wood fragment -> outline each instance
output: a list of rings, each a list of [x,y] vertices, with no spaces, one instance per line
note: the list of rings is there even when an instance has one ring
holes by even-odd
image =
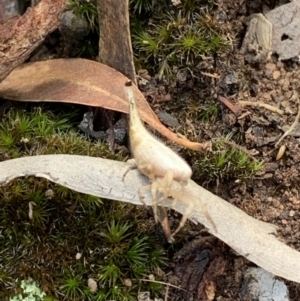
[[[240,120],[252,114],[250,111],[248,111],[240,115],[237,119]]]
[[[129,78],[136,85],[137,85],[135,69],[133,59],[133,54],[130,31],[129,10],[129,0],[121,0],[123,1],[116,0],[104,1],[98,0],[97,2],[99,21],[99,29],[100,33],[99,46],[99,61],[117,70]]]
[[[217,79],[220,79],[220,75],[216,74],[213,74],[205,72],[201,72],[202,75]]]
[[[98,0],[97,3],[100,36],[99,43],[99,62],[109,66],[120,72],[124,75],[131,79],[134,84],[137,85],[136,74],[133,59],[133,54],[130,31],[129,8],[129,0],[121,0],[123,1],[116,0],[104,1]],[[115,146],[114,123],[121,118],[127,121],[127,116],[124,114],[121,115],[114,111],[103,109],[93,108],[94,112],[98,112],[101,114],[93,114],[100,117],[94,119],[93,123],[103,123],[103,117],[107,116],[107,121],[105,126],[109,126],[109,131],[108,140],[110,151],[115,151]],[[120,52],[120,45],[122,45],[122,49]]]
[[[65,6],[65,0],[42,0],[33,8],[28,8],[23,16],[17,17],[7,21],[6,23],[0,25],[0,82],[15,68],[26,60],[34,49],[42,43],[47,34],[55,30],[60,25],[59,17]]]
[[[31,219],[32,221],[33,217],[33,206],[36,206],[36,203],[32,201],[31,200],[28,204],[29,206],[29,210],[28,215],[29,219]]]
[[[218,96],[218,100],[221,102],[236,115],[240,112],[240,108],[237,106],[231,103],[227,98],[220,96]]]
[[[243,106],[242,107],[246,106],[257,107],[262,107],[268,110],[276,113],[280,115],[283,115],[284,113],[284,111],[278,108],[268,104],[261,102],[243,101],[238,101],[239,105]]]

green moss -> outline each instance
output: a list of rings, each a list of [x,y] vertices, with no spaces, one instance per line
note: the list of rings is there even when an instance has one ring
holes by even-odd
[[[92,0],[88,1],[84,0],[67,0],[67,9],[68,9],[72,10],[75,15],[79,17],[87,20],[90,27],[91,31],[98,31],[99,29],[98,21],[97,2],[96,0]]]
[[[202,59],[203,55],[211,55],[226,47],[227,43],[223,36],[219,25],[212,17],[203,14],[203,8],[200,4],[206,1],[182,1],[182,5],[173,8],[174,13],[169,13],[169,11],[159,0],[157,5],[152,7],[152,21],[147,24],[142,24],[138,22],[133,23],[133,35],[132,39],[135,53],[139,60],[144,62],[144,67],[156,74],[158,73],[161,79],[163,77],[170,79],[174,74],[173,68],[182,70],[184,69],[193,73],[195,68]],[[206,2],[206,7],[212,7],[207,1]],[[134,1],[137,5],[138,1]],[[158,8],[161,4],[161,9]]]
[[[80,299],[84,299],[85,295],[85,287],[81,278],[70,273],[70,275],[65,275],[65,278],[62,285],[60,289],[66,300],[67,299],[76,300]]]
[[[141,282],[140,278],[155,272],[155,268],[162,265],[165,261],[164,252],[155,241],[153,228],[143,226],[145,223],[142,211],[134,205],[98,199],[98,197],[81,194],[43,179],[30,177],[17,179],[0,189],[0,268],[0,297],[4,300],[20,292],[15,279],[26,279],[30,277],[39,283],[42,290],[45,291],[49,300],[99,300],[136,300],[138,290],[150,290],[150,284]],[[14,144],[0,146],[0,160],[10,159],[16,151],[21,155],[60,154],[76,154],[102,157],[117,160],[126,160],[119,154],[112,154],[105,143],[91,141],[77,132],[73,126],[74,114],[50,113],[40,108],[35,108],[28,112],[21,110],[12,110],[3,118],[0,128],[0,137],[9,132],[14,140]],[[93,294],[87,285],[87,281],[91,277],[96,280],[101,289]],[[129,288],[123,284],[126,278],[131,279],[133,285]],[[81,258],[75,258],[80,252]],[[155,293],[161,292],[161,287]]]
[[[199,153],[192,158],[194,171],[193,178],[200,181],[207,183],[211,181],[235,179],[236,180],[244,180],[252,177],[256,173],[261,170],[264,162],[255,160],[244,151],[230,142],[230,141],[225,138],[220,138],[213,141],[213,142],[211,151],[204,154]]]

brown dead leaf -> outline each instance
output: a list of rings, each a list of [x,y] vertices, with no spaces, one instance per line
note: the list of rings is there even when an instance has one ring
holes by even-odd
[[[117,71],[105,65],[94,61],[83,59],[57,59],[45,61],[30,63],[22,65],[15,69],[11,73],[0,85],[0,96],[7,99],[22,101],[38,102],[42,101],[49,102],[59,102],[81,104],[97,107],[101,107],[112,110],[128,113],[128,104],[125,97],[124,84],[128,79],[123,75]],[[207,148],[209,144],[192,142],[184,138],[179,137],[163,125],[152,110],[140,91],[134,85],[134,92],[141,118],[147,123],[167,138],[185,147],[198,151]]]

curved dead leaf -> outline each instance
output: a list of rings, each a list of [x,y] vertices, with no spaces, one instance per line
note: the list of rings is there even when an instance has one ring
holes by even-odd
[[[278,276],[300,283],[300,253],[279,241],[273,233],[277,231],[275,226],[255,219],[236,207],[201,187],[192,180],[183,189],[194,196],[194,208],[190,217],[193,221],[202,223],[207,227],[209,232],[223,241],[244,257],[270,272]],[[123,182],[123,175],[128,169],[128,163],[92,157],[69,155],[44,155],[42,156],[26,157],[0,162],[0,186],[5,185],[17,177],[32,176],[41,177],[79,192],[109,199],[141,205],[137,192],[140,187],[148,185],[149,181],[136,170],[130,171]],[[171,200],[166,204],[185,214],[188,204],[179,200],[175,203]],[[201,210],[203,203],[216,226],[216,230],[212,227],[211,223]],[[145,203],[151,206],[151,191],[143,193]]]
[[[23,101],[31,101],[66,102],[98,107],[102,107],[108,109],[128,113],[128,104],[125,95],[124,88],[124,84],[128,79],[122,74],[106,65],[94,61],[83,59],[58,59],[25,64],[15,69],[0,85],[0,96],[9,99]],[[147,123],[167,138],[181,145],[194,150],[202,150],[208,146],[207,144],[196,143],[180,137],[165,127],[156,116],[140,91],[134,85],[134,91],[141,118]]]

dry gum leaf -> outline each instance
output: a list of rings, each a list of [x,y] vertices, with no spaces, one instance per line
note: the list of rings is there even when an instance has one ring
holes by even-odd
[[[193,201],[194,208],[190,218],[205,225],[209,232],[223,241],[244,257],[270,272],[278,276],[300,283],[300,253],[289,247],[275,237],[276,230],[275,226],[255,219],[229,203],[206,190],[191,180],[182,190],[194,196]],[[81,193],[97,196],[103,199],[112,199],[141,205],[137,192],[140,187],[149,185],[149,181],[140,175],[139,170],[134,170],[127,174],[123,180],[124,173],[128,170],[129,164],[122,162],[93,157],[69,155],[45,155],[43,156],[26,157],[0,162],[0,186],[7,184],[17,177],[32,176],[42,177]],[[170,205],[176,210],[182,213],[186,212],[188,204],[179,200],[174,204],[173,200],[157,204],[161,206]],[[151,191],[147,191],[144,195],[144,201],[148,206],[152,205]],[[204,204],[216,227],[216,231],[202,210]]]
[[[0,96],[7,99],[22,101],[34,101],[59,102],[81,104],[90,106],[101,107],[112,110],[128,113],[128,104],[126,100],[124,89],[124,84],[128,79],[123,75],[117,71],[103,64],[94,61],[83,59],[58,59],[25,64],[15,69],[0,85]],[[208,145],[189,141],[189,140],[179,137],[163,125],[152,110],[141,92],[134,85],[134,92],[140,115],[143,120],[167,138],[183,146],[197,151],[202,150]]]

